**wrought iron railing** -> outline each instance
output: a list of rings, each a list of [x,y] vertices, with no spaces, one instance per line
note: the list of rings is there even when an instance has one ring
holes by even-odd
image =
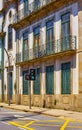
[[[58,1],[56,0],[38,0],[37,4],[35,1],[29,4],[28,3],[28,8],[26,11],[25,8],[22,9],[18,11],[18,15],[17,13],[13,15],[13,23],[17,23],[19,20],[23,19],[28,16],[34,12],[38,11],[38,10],[44,6],[45,6],[50,3],[54,1]]]
[[[28,50],[30,51],[26,50],[28,51],[25,50],[24,54],[20,53],[16,54],[16,61],[17,63],[20,62],[28,61],[34,59],[50,55],[53,55],[54,53],[54,55],[58,53],[62,52],[62,53],[66,51],[71,51],[76,50],[76,42],[77,44],[76,36],[67,36],[63,38],[62,37],[60,41],[60,39],[55,41],[54,40],[46,42],[46,43],[39,46],[35,47],[31,49]],[[24,58],[25,55],[25,60]]]

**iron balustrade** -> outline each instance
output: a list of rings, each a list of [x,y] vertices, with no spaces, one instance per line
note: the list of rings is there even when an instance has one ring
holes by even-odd
[[[16,56],[16,61],[17,63],[27,61],[31,61],[29,60],[35,59],[46,56],[56,54],[62,52],[63,53],[64,52],[76,50],[76,45],[77,41],[76,36],[66,36],[60,39],[55,41],[56,40],[53,40],[49,42],[49,41],[44,44],[38,46],[31,49],[28,49],[23,52],[25,53],[21,52],[23,53],[17,53]]]
[[[22,9],[17,12],[19,13],[14,14],[13,17],[13,23],[16,23],[22,19],[23,19],[28,16],[32,14],[32,13],[37,11],[43,7],[44,6],[45,6],[50,3],[54,1],[58,1],[56,0],[38,0],[38,2],[35,1],[29,4],[28,3],[28,8],[26,12],[24,7],[23,9],[22,7]]]

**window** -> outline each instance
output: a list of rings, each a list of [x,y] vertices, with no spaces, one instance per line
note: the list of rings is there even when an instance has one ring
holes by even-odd
[[[23,71],[23,94],[26,95],[28,94],[28,82],[27,79],[26,81],[24,77],[26,73],[27,75],[28,71]]]
[[[35,58],[37,58],[39,54],[40,42],[40,27],[38,25],[38,27],[34,29],[34,54]]]
[[[10,25],[8,28],[8,50],[12,49],[12,29]]]
[[[24,0],[24,14],[27,14],[28,12],[28,0]]]
[[[23,35],[23,61],[27,61],[28,59],[29,54],[28,45],[28,32],[25,32]]]
[[[47,67],[46,68],[46,94],[54,94],[54,66],[49,66]]]
[[[46,23],[46,53],[48,54],[52,54],[54,49],[54,34],[53,21],[52,20]]]
[[[34,0],[34,10],[40,9],[39,8],[40,4],[40,0]]]
[[[62,39],[62,43],[61,48],[62,50],[66,50],[69,49],[70,43],[70,13],[67,13],[61,16],[61,27]]]
[[[40,94],[40,68],[37,68],[36,71],[36,80],[34,82],[34,94]]]
[[[61,66],[61,86],[62,90],[61,93],[64,94],[70,94],[70,62],[66,63],[63,63]]]

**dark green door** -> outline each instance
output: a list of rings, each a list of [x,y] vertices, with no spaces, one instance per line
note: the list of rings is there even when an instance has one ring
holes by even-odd
[[[29,73],[28,72],[27,70],[25,71],[23,71],[23,94],[26,95],[28,94],[28,82],[29,81],[25,80],[25,74]]]
[[[36,71],[36,78],[34,82],[34,94],[40,94],[40,68],[37,68]]]
[[[61,83],[62,87],[62,94],[70,94],[70,62],[66,63],[63,63],[61,66],[61,77],[62,85]]]
[[[47,67],[46,68],[46,94],[54,94],[54,66],[49,66]]]
[[[12,99],[12,72],[10,72],[9,77],[10,75],[9,82],[10,94],[10,99]]]

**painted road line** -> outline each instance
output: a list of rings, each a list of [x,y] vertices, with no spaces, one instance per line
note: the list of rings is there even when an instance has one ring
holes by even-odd
[[[1,121],[1,123],[8,125],[11,125],[6,122]]]
[[[9,122],[9,124],[19,127],[23,127],[21,125],[15,122]]]
[[[23,128],[27,130],[35,130],[32,128],[26,127],[29,126],[31,123],[32,125],[32,122],[28,123],[28,126],[27,124],[23,126],[15,122],[9,122],[9,124],[16,126],[20,128]]]
[[[23,126],[23,127],[27,127],[35,122],[36,121],[32,121],[28,123]]]
[[[63,125],[60,129],[60,130],[64,130],[70,121],[68,118]]]

